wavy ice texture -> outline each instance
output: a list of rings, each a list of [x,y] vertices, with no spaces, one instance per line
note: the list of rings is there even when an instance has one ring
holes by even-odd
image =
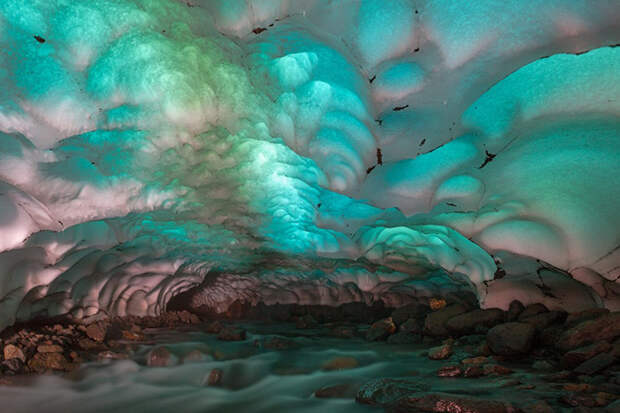
[[[76,318],[160,313],[172,297],[199,285],[191,306],[207,305],[223,312],[234,300],[334,305],[355,300],[400,305],[413,299],[472,289],[485,306],[506,307],[513,298],[569,309],[603,306],[620,309],[620,217],[615,207],[620,201],[619,169],[620,49],[605,46],[620,43],[620,6],[614,1],[567,0],[522,2],[482,0],[458,5],[451,1],[203,0],[96,0],[85,2],[62,0],[4,1],[0,6],[0,134],[0,328],[32,317],[68,314]],[[508,274],[496,280],[498,265]]]

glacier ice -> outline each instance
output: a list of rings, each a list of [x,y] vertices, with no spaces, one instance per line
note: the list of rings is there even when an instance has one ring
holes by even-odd
[[[342,302],[383,300],[393,306],[407,302],[407,297],[440,295],[452,291],[474,290],[482,305],[505,308],[512,298],[541,301],[553,308],[620,307],[620,182],[620,47],[620,5],[615,1],[555,0],[524,2],[483,0],[465,3],[446,0],[248,1],[102,0],[76,2],[65,0],[7,0],[0,4],[0,207],[0,328],[31,317],[69,314],[75,318],[160,313],[172,297],[197,286],[204,286],[193,303],[223,310],[234,301],[337,304]]]

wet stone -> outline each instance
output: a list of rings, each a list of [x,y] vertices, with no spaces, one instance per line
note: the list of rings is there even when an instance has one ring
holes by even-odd
[[[440,346],[434,347],[430,349],[429,348],[428,357],[433,360],[441,360],[449,358],[453,353],[453,345],[450,341]]]
[[[437,373],[438,378],[439,377],[455,377],[459,376],[463,373],[460,367],[456,365],[448,365],[450,366],[445,366],[440,368]]]
[[[358,392],[356,399],[359,403],[374,405],[383,405],[390,404],[412,393],[416,393],[427,390],[428,386],[419,382],[419,380],[411,379],[381,378],[371,380],[363,385]]]
[[[506,314],[506,320],[509,322],[517,320],[520,314],[524,311],[525,307],[521,302],[517,300],[514,300],[509,304],[509,308]]]
[[[217,339],[223,341],[242,341],[246,339],[246,331],[242,329],[228,326],[222,329],[218,334]]]
[[[599,372],[610,366],[616,362],[616,357],[609,353],[601,353],[588,360],[581,364],[576,368],[574,369],[575,373],[582,374],[591,375]]]
[[[105,338],[107,330],[105,326],[102,322],[97,322],[87,326],[85,332],[88,337],[93,340],[97,342],[103,342]]]
[[[493,327],[487,334],[487,343],[491,351],[496,354],[508,356],[521,355],[529,352],[533,346],[535,335],[535,328],[531,324],[516,322],[510,322]]]
[[[398,400],[394,407],[393,411],[404,412],[439,412],[496,413],[511,413],[517,411],[511,404],[500,401],[479,399],[478,398],[458,396],[446,394],[425,394],[405,397]]]
[[[156,347],[148,353],[147,360],[147,365],[153,367],[163,367],[167,366],[171,364],[171,354],[169,350],[165,347]]]
[[[351,357],[337,357],[327,361],[327,362],[322,365],[322,370],[329,371],[351,369],[355,368],[359,366],[359,362],[355,358]]]
[[[219,386],[222,384],[223,372],[220,368],[214,368],[209,374],[207,380],[207,385],[210,386]]]
[[[366,339],[369,341],[379,341],[387,339],[388,336],[396,332],[396,326],[391,317],[389,317],[378,321],[372,324],[366,334]]]
[[[25,357],[23,352],[22,349],[12,344],[7,344],[6,346],[5,344],[3,351],[5,360],[15,359],[19,359],[20,361],[25,362]]]

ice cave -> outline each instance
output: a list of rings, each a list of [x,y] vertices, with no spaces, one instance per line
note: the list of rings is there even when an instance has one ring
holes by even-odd
[[[417,412],[484,413],[620,412],[620,0],[0,0],[0,410],[4,412],[133,412]]]

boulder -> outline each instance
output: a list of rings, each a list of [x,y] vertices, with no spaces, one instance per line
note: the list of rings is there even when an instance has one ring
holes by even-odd
[[[220,386],[222,382],[223,372],[221,369],[217,368],[213,369],[213,371],[212,369],[207,378],[207,385],[210,386]]]
[[[526,317],[519,317],[520,322],[528,323],[534,326],[538,332],[554,324],[563,323],[567,316],[567,313],[563,311],[551,311],[549,312],[542,312],[538,314],[532,316]]]
[[[492,352],[499,355],[510,356],[520,355],[528,353],[531,349],[533,345],[535,336],[535,327],[530,324],[517,322],[511,322],[494,326],[487,334],[487,345]]]
[[[421,321],[416,320],[418,319],[409,319],[403,323],[399,325],[399,327],[398,331],[401,332],[420,334],[423,332],[423,320]]]
[[[578,348],[590,343],[598,342],[604,340],[611,341],[620,335],[620,312],[614,312],[599,317],[582,322],[563,332],[558,339],[556,346],[559,350],[566,352],[573,349]]]
[[[506,314],[506,320],[510,322],[510,321],[514,321],[518,319],[519,315],[524,311],[525,307],[521,302],[517,300],[513,300],[509,305],[509,307]]]
[[[449,342],[439,346],[431,348],[428,352],[428,357],[433,360],[443,360],[449,358],[453,353],[453,343]]]
[[[444,324],[450,319],[458,315],[465,313],[467,309],[463,304],[453,304],[428,314],[425,319],[424,328],[425,334],[436,337],[449,335],[449,331]]]
[[[94,341],[99,342],[103,342],[106,336],[107,326],[102,322],[96,322],[87,326],[85,332],[88,337]]]
[[[423,304],[419,303],[413,303],[398,308],[392,312],[391,317],[396,325],[400,326],[410,319],[419,319],[423,320],[429,311],[429,307]]]
[[[479,327],[490,328],[504,321],[505,313],[499,309],[476,309],[453,317],[446,321],[445,326],[449,331],[459,335],[469,334],[475,332]]]
[[[389,317],[373,323],[367,332],[366,337],[367,341],[378,341],[387,339],[388,336],[396,332],[396,326],[391,317]]]
[[[315,397],[320,398],[345,398],[355,394],[356,393],[350,394],[353,387],[351,384],[336,384],[338,385],[325,386],[319,389],[314,392]]]
[[[28,366],[30,370],[38,373],[42,373],[48,370],[53,370],[68,371],[72,370],[74,366],[60,353],[54,352],[50,352],[46,353],[36,353],[28,362]]]
[[[37,347],[37,351],[40,353],[60,353],[64,352],[62,347],[58,345],[46,344],[42,344]]]
[[[170,352],[166,347],[161,346],[153,349],[148,353],[147,360],[147,365],[153,367],[164,367],[170,365],[172,362],[172,356]]]
[[[612,347],[610,343],[606,341],[601,341],[593,344],[575,349],[568,352],[563,355],[562,360],[563,365],[569,368],[573,368],[588,360],[593,357],[602,352],[608,352]]]
[[[357,393],[356,400],[360,403],[372,405],[377,405],[381,406],[390,404],[410,394],[422,392],[428,390],[429,386],[418,381],[420,380],[396,378],[378,378],[370,381],[364,384]]]
[[[22,362],[25,362],[25,356],[21,348],[12,344],[7,344],[6,346],[5,344],[3,351],[5,360],[18,359]]]
[[[450,365],[442,367],[437,371],[437,376],[440,377],[455,377],[459,376],[463,373],[461,369],[458,365]]]
[[[593,308],[586,310],[569,314],[565,322],[567,327],[571,328],[582,322],[598,318],[605,315],[609,314],[609,310],[605,308]]]
[[[538,314],[545,313],[549,311],[545,305],[540,303],[534,303],[536,304],[531,304],[525,307],[525,309],[521,313],[518,318],[519,321],[524,320],[522,319],[527,318]]]
[[[518,411],[511,404],[501,401],[481,399],[459,395],[443,394],[419,394],[401,398],[394,405],[394,411],[403,412],[457,412],[480,413],[510,413]]]
[[[574,372],[578,374],[592,375],[597,373],[605,369],[613,364],[617,361],[616,357],[610,353],[600,353],[595,356],[584,362],[574,369]]]
[[[351,369],[355,368],[359,366],[359,362],[355,358],[351,357],[337,357],[327,361],[327,362],[322,365],[322,370],[326,371],[330,371]]]
[[[217,339],[223,341],[242,341],[246,339],[246,331],[242,329],[229,326],[222,329],[218,334]]]
[[[388,337],[387,342],[390,344],[417,344],[422,342],[422,335],[418,334],[406,332],[398,332]]]

